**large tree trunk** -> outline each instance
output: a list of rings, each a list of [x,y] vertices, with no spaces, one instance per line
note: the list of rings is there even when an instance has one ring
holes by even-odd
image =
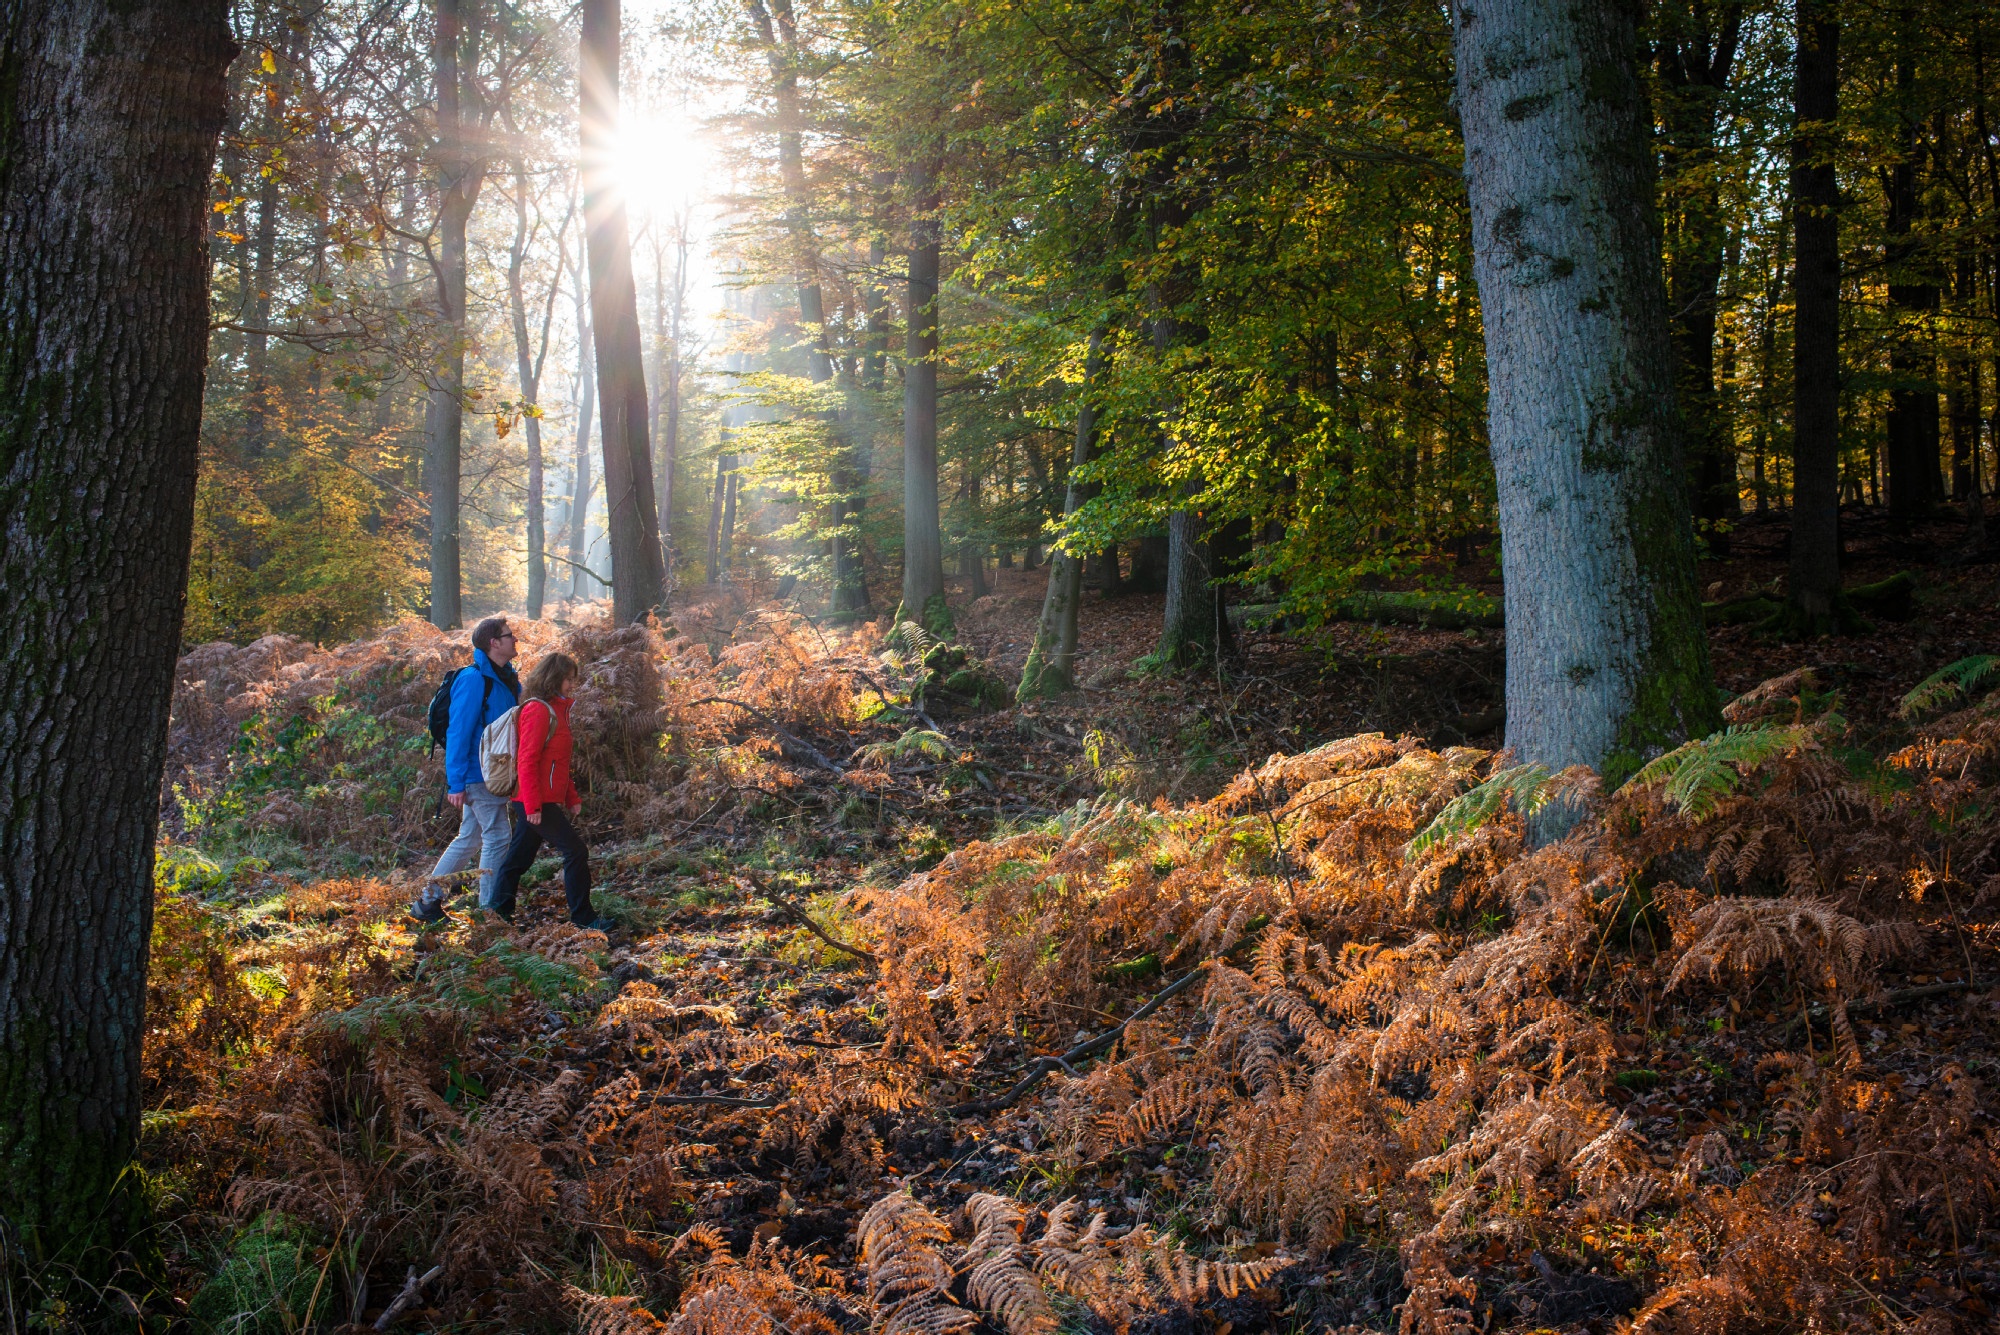
[[[581,34],[581,138],[590,293],[595,338],[608,528],[611,552],[613,617],[616,624],[631,624],[664,607],[665,576],[647,430],[648,404],[626,209],[612,169],[619,100],[620,0],[583,0]]]
[[[1017,692],[1018,701],[1057,696],[1073,689],[1084,565],[1082,556],[1057,548],[1051,562],[1044,605]],[[1084,380],[1078,398],[1078,413],[1064,507],[1066,521],[1075,515],[1087,498],[1087,489],[1078,472],[1090,461],[1096,430],[1096,409],[1090,397],[1103,370],[1102,333],[1094,330],[1089,337]]]
[[[1476,0],[1455,9],[1455,56],[1490,380],[1489,427],[1497,484],[1505,583],[1507,745],[1526,763],[1593,766],[1615,785],[1660,750],[1720,725],[1698,595],[1653,199],[1649,119],[1633,63],[1632,10],[1613,0]]]
[[[927,163],[912,171],[912,216],[906,304],[907,330],[904,382],[904,557],[902,606],[897,619],[917,620],[936,629],[950,622],[943,577],[937,458],[937,403],[938,295],[940,260],[940,230],[935,166]]]
[[[1938,311],[1940,293],[1918,239],[1912,235],[1919,206],[1917,175],[1920,148],[1914,85],[1914,16],[1905,8],[1895,16],[1900,29],[1895,75],[1899,105],[1898,155],[1889,173],[1886,220],[1889,306],[1897,322],[1890,351],[1891,390],[1886,425],[1886,442],[1891,514],[1910,522],[1928,513],[1941,494],[1939,412],[1936,359],[1922,326],[1925,317]]]
[[[16,0],[0,28],[0,61],[7,71],[0,136],[0,525],[0,613],[8,630],[0,661],[0,959],[0,1215],[23,1248],[3,1263],[101,1278],[144,1207],[128,1167],[137,1135],[157,805],[190,549],[207,331],[207,191],[234,47],[221,1]]]
[[[430,581],[430,621],[439,628],[452,628],[462,621],[460,501],[467,282],[467,224],[483,183],[485,163],[469,146],[465,132],[466,94],[477,96],[476,66],[480,32],[480,0],[436,0],[433,59],[436,90],[441,198],[437,279],[440,318],[446,327],[447,346],[433,385],[427,413],[426,486],[429,501]]]
[[[1787,615],[1795,632],[1809,637],[1832,633],[1837,627],[1840,584],[1839,537],[1839,196],[1835,159],[1838,142],[1838,22],[1835,0],[1797,0],[1797,51],[1794,78],[1795,125],[1790,164],[1794,222],[1794,453]]]

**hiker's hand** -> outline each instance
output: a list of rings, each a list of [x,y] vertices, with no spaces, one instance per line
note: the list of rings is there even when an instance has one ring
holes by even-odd
[[[525,818],[530,824],[538,826],[542,823],[542,811],[538,809],[531,812],[525,812]]]
[[[573,816],[579,813],[581,804],[580,798],[567,803],[567,811]]]
[[[462,792],[448,793],[446,799],[453,808],[457,809],[462,809],[465,801],[465,794]]]

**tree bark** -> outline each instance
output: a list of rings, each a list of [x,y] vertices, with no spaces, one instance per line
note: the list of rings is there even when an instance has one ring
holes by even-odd
[[[1886,292],[1895,323],[1890,352],[1891,390],[1885,438],[1891,513],[1907,523],[1927,514],[1941,495],[1937,364],[1923,321],[1938,310],[1940,290],[1913,230],[1919,207],[1917,173],[1921,154],[1915,100],[1914,17],[1906,7],[1894,16],[1899,30],[1895,74],[1898,104],[1898,155],[1887,173],[1886,260],[1891,273]]]
[[[467,225],[484,181],[485,163],[466,141],[465,118],[467,95],[478,98],[476,79],[467,77],[477,69],[481,10],[480,0],[436,0],[432,55],[438,120],[437,156],[441,190],[437,276],[439,312],[448,341],[431,390],[427,414],[426,487],[429,500],[430,582],[430,620],[435,627],[452,628],[462,621],[460,502],[466,325]]]
[[[612,582],[613,617],[616,624],[632,624],[665,607],[665,575],[647,429],[648,408],[627,215],[612,167],[619,102],[620,0],[583,0],[581,30],[581,138],[590,293],[595,340]]]
[[[1084,566],[1083,556],[1057,548],[1051,562],[1044,605],[1016,695],[1017,701],[1058,696],[1073,689]],[[1103,372],[1102,331],[1094,330],[1089,337],[1084,379],[1078,398],[1078,409],[1064,509],[1064,520],[1071,520],[1087,498],[1087,488],[1078,473],[1091,457],[1096,431],[1096,410],[1090,396]]]
[[[1689,477],[1694,513],[1713,552],[1727,554],[1729,523],[1740,513],[1735,452],[1722,396],[1717,393],[1715,359],[1719,288],[1729,231],[1721,196],[1716,123],[1734,64],[1743,6],[1734,0],[1717,10],[1712,27],[1707,7],[1698,5],[1665,25],[1674,31],[1659,43],[1658,62],[1666,89],[1661,108],[1669,185],[1661,193],[1672,201],[1668,280],[1678,387],[1691,455]]]
[[[0,27],[0,63],[7,71],[0,136],[0,606],[8,632],[0,658],[0,974],[0,1212],[22,1245],[21,1260],[101,1278],[144,1209],[127,1171],[138,1131],[155,826],[190,549],[208,321],[207,193],[234,46],[221,0],[170,4],[155,0],[15,0]]]
[[[575,276],[576,315],[579,327],[577,420],[572,492],[566,522],[567,556],[570,572],[570,595],[574,600],[591,594],[585,565],[588,513],[593,484],[591,457],[592,430],[597,411],[594,337],[584,290],[583,266],[580,261]]]
[[[911,171],[913,210],[906,299],[907,334],[904,379],[904,514],[903,594],[897,620],[914,619],[937,631],[951,619],[945,599],[939,507],[937,444],[937,405],[938,295],[940,263],[939,199],[935,164],[924,163]]]
[[[711,495],[711,510],[708,528],[706,582],[712,586],[718,581],[721,569],[720,556],[720,528],[725,498],[729,485],[730,455],[717,454],[714,484]],[[723,430],[727,430],[726,417]]]
[[[1489,427],[1497,484],[1505,582],[1507,743],[1525,763],[1593,766],[1615,785],[1660,750],[1720,726],[1699,600],[1655,222],[1649,120],[1633,62],[1632,12],[1615,0],[1474,0],[1455,9],[1453,38],[1490,380]],[[1553,834],[1571,813],[1553,813],[1537,834]]]
[[[1213,582],[1212,553],[1201,514],[1183,504],[1169,513],[1166,539],[1165,584],[1162,635],[1153,657],[1162,665],[1176,671],[1203,666],[1228,646],[1230,632],[1219,588]],[[1176,337],[1175,320],[1163,312],[1152,321],[1155,352],[1164,356]],[[1183,488],[1183,499],[1200,493],[1199,480],[1189,480]],[[1162,451],[1167,445],[1162,433]]]
[[[527,199],[529,180],[525,164],[517,159],[514,165],[516,230],[510,253],[508,288],[527,456],[527,493],[525,502],[527,537],[527,613],[530,619],[540,619],[546,597],[545,510],[544,462],[539,411],[539,382],[547,350],[554,297],[559,281],[552,281],[542,327],[539,353],[531,345],[524,285],[524,271],[529,232]]]
[[[1794,224],[1794,454],[1787,616],[1795,632],[1811,638],[1837,630],[1840,582],[1839,523],[1839,195],[1835,159],[1838,142],[1838,20],[1835,0],[1797,0],[1797,34],[1794,79],[1795,124],[1790,163]]]

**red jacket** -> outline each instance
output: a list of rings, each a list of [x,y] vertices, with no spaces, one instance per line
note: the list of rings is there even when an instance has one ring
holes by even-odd
[[[575,806],[580,800],[569,772],[574,742],[569,724],[571,699],[559,697],[550,702],[532,698],[523,702],[517,720],[519,786],[516,797],[528,814],[538,814],[544,805]]]

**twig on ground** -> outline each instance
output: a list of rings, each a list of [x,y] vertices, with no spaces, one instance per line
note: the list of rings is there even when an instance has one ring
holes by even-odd
[[[2000,986],[2000,980],[1969,977],[1965,979],[1888,991],[1872,999],[1849,1002],[1845,1008],[1850,1015],[1871,1013],[1893,1009],[1899,1006],[1956,992]],[[1804,1022],[1828,1020],[1831,1011],[1824,1005],[1815,1005],[1790,1020],[1786,1026],[1786,1035],[1796,1032]]]
[[[793,901],[770,885],[755,873],[746,870],[744,874],[774,906],[829,946],[862,959],[879,968],[879,957],[864,949],[847,944],[832,937],[820,927]]]
[[[397,1296],[375,1321],[373,1329],[377,1331],[385,1331],[407,1311],[420,1301],[422,1289],[440,1277],[443,1271],[443,1265],[436,1265],[420,1277],[414,1267],[410,1267],[403,1287]]]
[[[1112,1029],[1074,1047],[1058,1056],[1040,1058],[1013,1087],[993,1098],[958,1104],[947,1110],[949,1116],[958,1117],[986,1114],[1009,1107],[1056,1069],[1063,1069],[1075,1075],[1072,1064],[1097,1056],[1111,1048],[1131,1024],[1151,1014],[1168,1000],[1186,990],[1206,974],[1205,963],[1171,983],[1142,1007]]]

